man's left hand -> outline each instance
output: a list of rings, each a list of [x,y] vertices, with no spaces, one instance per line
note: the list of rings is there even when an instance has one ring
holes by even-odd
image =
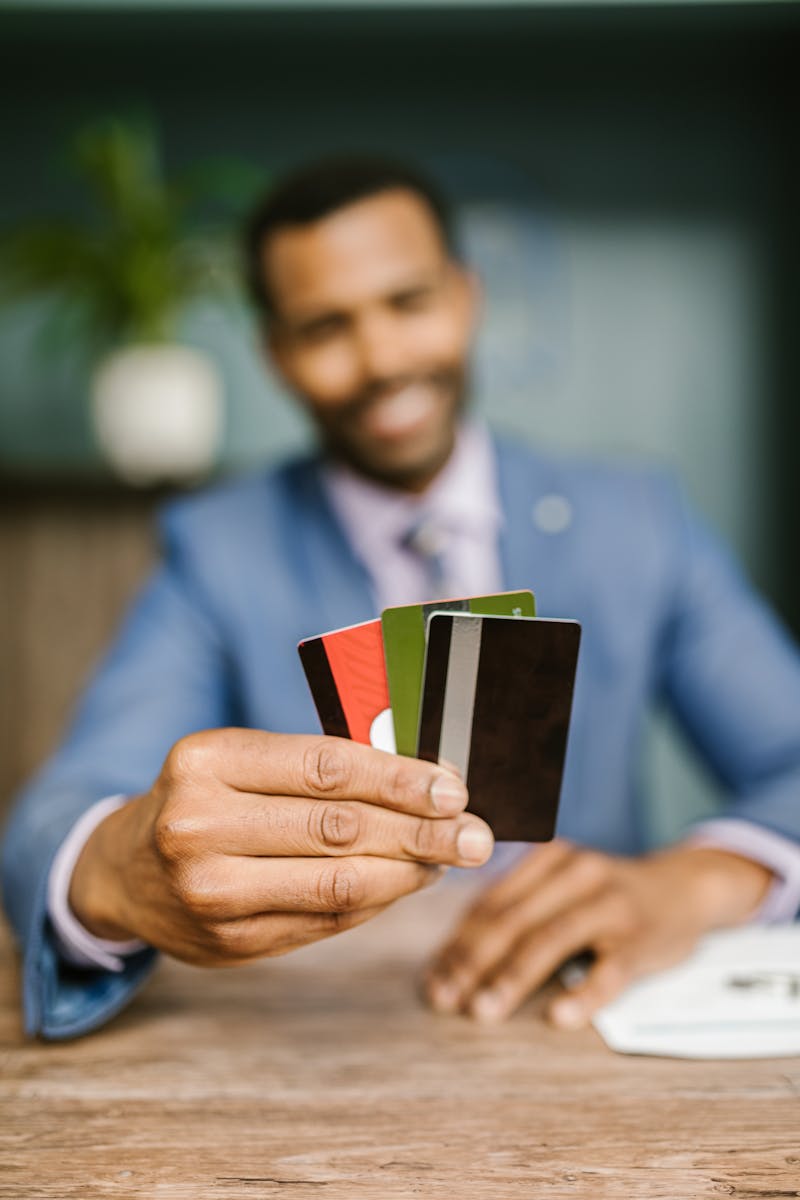
[[[739,924],[755,912],[774,878],[769,868],[724,850],[684,844],[640,859],[619,858],[556,841],[537,848],[482,894],[432,963],[424,985],[431,1005],[441,1012],[463,1011],[485,1021],[499,1021],[510,1015],[566,961],[584,951],[593,951],[594,961],[582,983],[552,1000],[546,1014],[558,1027],[574,1029],[586,1026],[594,1013],[641,975],[674,964],[689,954],[699,937],[712,929]]]

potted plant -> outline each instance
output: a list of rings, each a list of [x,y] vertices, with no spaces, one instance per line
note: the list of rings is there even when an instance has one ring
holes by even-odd
[[[190,302],[228,286],[231,278],[229,241],[208,218],[209,203],[243,192],[253,181],[247,168],[207,166],[167,180],[161,167],[157,136],[149,121],[107,119],[80,129],[69,147],[69,158],[91,201],[85,218],[30,222],[4,234],[0,248],[3,299],[12,301],[47,295],[56,300],[53,318],[87,347],[92,357],[91,408],[97,439],[111,466],[127,481],[140,484],[199,477],[214,464],[222,434],[223,400],[221,381],[213,361],[202,351],[177,342],[178,320]]]

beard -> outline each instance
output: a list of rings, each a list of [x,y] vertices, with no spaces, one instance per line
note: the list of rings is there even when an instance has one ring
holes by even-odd
[[[327,413],[308,404],[329,453],[361,474],[388,486],[411,490],[422,490],[447,461],[453,447],[457,425],[467,406],[467,370],[461,365],[427,372],[415,372],[374,381],[360,393]]]

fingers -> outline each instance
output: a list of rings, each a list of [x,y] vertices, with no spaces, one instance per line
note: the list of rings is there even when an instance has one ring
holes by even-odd
[[[195,864],[177,875],[174,884],[176,896],[184,911],[200,926],[276,912],[319,914],[340,914],[375,909],[435,882],[441,874],[441,868],[418,863],[364,856],[337,858],[234,858],[221,856],[210,870],[208,863]]]
[[[191,943],[186,943],[178,949],[171,945],[160,946],[185,961],[202,966],[237,966],[258,958],[279,956],[364,923],[385,910],[386,905],[347,913],[264,913],[235,920],[210,922],[197,934]],[[157,936],[152,943],[158,946]]]
[[[428,976],[427,988],[432,1004],[441,1011],[456,1011],[465,1005],[484,978],[491,975],[523,936],[553,920],[564,910],[593,895],[603,887],[607,878],[603,856],[576,850],[564,842],[547,846],[548,854],[537,850],[500,882],[505,888],[495,885],[480,898],[450,940],[437,955]],[[520,880],[524,881],[524,890],[516,903],[501,903],[521,887]],[[531,891],[530,879],[539,876],[539,885]]]
[[[558,1027],[567,1030],[573,1030],[585,1027],[597,1011],[618,996],[641,972],[635,969],[635,959],[630,953],[620,950],[599,958],[587,974],[585,979],[580,985],[557,997],[550,1005],[547,1012],[549,1019]]]
[[[460,866],[477,866],[488,860],[495,845],[489,825],[470,813],[451,819],[435,819],[401,813],[359,801],[333,800],[307,800],[295,797],[269,797],[250,796],[238,798],[223,810],[216,806],[194,816],[190,827],[183,830],[187,851],[193,841],[198,851],[213,845],[216,854],[295,857],[367,855]]]
[[[612,897],[602,902],[583,903],[519,941],[509,955],[481,985],[471,998],[468,1005],[470,1013],[482,1021],[493,1022],[505,1019],[569,957],[595,944],[595,939],[613,937],[617,921],[616,903]]]
[[[643,926],[635,934],[630,923],[618,944],[608,948],[602,953],[580,983],[555,999],[548,1008],[547,1015],[557,1026],[566,1029],[576,1029],[585,1026],[599,1009],[614,999],[635,980],[652,971],[664,969],[681,961],[691,952],[696,943],[696,933],[685,929],[673,930],[670,936],[661,931],[657,939]]]
[[[550,1004],[551,1020],[565,1028],[579,1028],[638,976],[681,960],[690,950],[698,934],[694,895],[683,886],[686,875],[680,859],[628,860],[576,848],[568,852],[554,847],[546,860],[530,860],[514,871],[502,890],[496,888],[478,903],[438,958],[428,982],[428,992],[434,1006],[447,1011],[464,1010],[485,1021],[498,1021],[508,1016],[572,956],[589,949],[596,961],[581,984]],[[522,878],[530,889],[527,893],[516,891]],[[503,904],[516,894],[516,902]]]
[[[178,742],[167,758],[163,773],[169,782],[207,782],[210,777],[243,792],[340,800],[360,800],[399,811],[430,817],[453,817],[467,806],[467,791],[462,781],[439,765],[390,754],[341,738],[273,734],[258,730],[226,729],[195,734]]]

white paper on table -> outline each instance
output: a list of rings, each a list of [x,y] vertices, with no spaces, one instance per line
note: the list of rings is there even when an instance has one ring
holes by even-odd
[[[752,926],[707,936],[689,959],[674,968],[651,976],[631,986],[622,996],[596,1013],[593,1024],[610,1048],[625,1053],[712,1059],[800,1056],[800,924]]]

